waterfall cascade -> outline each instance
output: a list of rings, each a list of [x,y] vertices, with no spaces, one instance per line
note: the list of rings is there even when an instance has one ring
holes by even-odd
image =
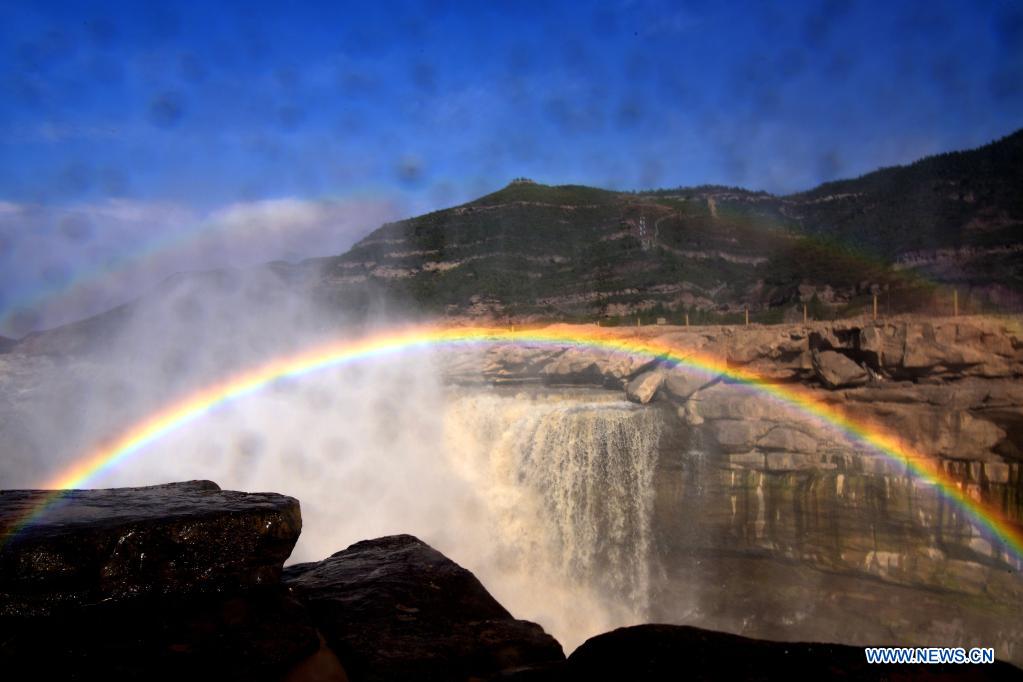
[[[450,401],[445,420],[446,453],[455,467],[478,491],[493,525],[494,566],[478,568],[484,574],[496,569],[504,576],[480,576],[497,591],[512,578],[525,583],[506,597],[508,606],[521,617],[534,618],[546,624],[569,644],[600,629],[645,620],[648,606],[654,473],[663,417],[655,410],[642,408],[607,393],[595,391],[564,391],[554,394],[495,392],[463,394]],[[532,596],[541,602],[531,614],[531,604],[515,604]]]

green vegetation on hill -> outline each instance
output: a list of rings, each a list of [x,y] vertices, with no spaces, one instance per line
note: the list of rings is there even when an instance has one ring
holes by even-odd
[[[516,181],[497,191],[473,201],[468,205],[496,205],[517,202],[539,202],[557,205],[577,205],[611,204],[620,200],[621,194],[613,191],[578,185],[567,185],[551,186],[530,182]]]
[[[800,314],[804,302],[816,317],[862,312],[881,291],[890,307],[924,305],[938,295],[934,282],[951,281],[979,302],[994,288],[1017,290],[1023,281],[1021,225],[1023,213],[1023,131],[978,150],[929,157],[909,166],[885,169],[851,180],[829,183],[806,193],[783,197],[726,187],[708,186],[636,192],[618,192],[574,185],[549,186],[522,179],[468,204],[382,226],[342,256],[316,261],[324,281],[317,291],[331,299],[351,302],[382,298],[430,314],[531,316],[549,319],[601,319],[610,324],[635,319],[635,315],[679,321],[688,313],[692,321],[729,321],[749,307],[753,321],[779,321],[783,315]],[[963,247],[981,248],[978,259],[960,258],[950,265],[940,258],[925,261],[919,272],[891,267],[902,253]]]
[[[787,197],[800,228],[811,234],[823,235],[886,257],[907,252],[945,247],[986,246],[1017,243],[1023,221],[1023,130],[971,151],[952,152],[929,157],[906,166],[882,169],[854,179],[826,183],[808,192]]]

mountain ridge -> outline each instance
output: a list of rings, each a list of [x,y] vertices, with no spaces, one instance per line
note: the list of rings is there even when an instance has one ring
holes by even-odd
[[[883,297],[886,313],[947,312],[941,287],[956,287],[963,311],[1010,310],[1023,305],[1023,191],[1023,129],[976,149],[932,155],[906,165],[878,169],[855,178],[827,182],[804,192],[778,196],[764,191],[716,185],[625,192],[574,184],[544,185],[522,177],[493,192],[462,204],[381,225],[342,254],[309,259],[296,264],[276,262],[257,267],[274,281],[350,317],[371,316],[381,311],[416,316],[533,321],[656,321],[707,323],[738,322],[748,310],[752,320],[767,323],[801,318],[805,305],[809,316],[823,320],[867,311],[875,295]],[[67,326],[95,331],[106,320],[125,316],[102,314]],[[174,274],[169,282],[194,277]]]
[[[1023,135],[1023,129],[977,149],[930,156],[908,165],[879,169],[856,178],[826,183],[806,192],[782,196],[735,187],[705,186],[625,192],[575,185],[545,185],[521,178],[494,192],[457,206],[383,225],[340,255],[320,260],[323,292],[340,302],[358,305],[351,291],[361,287],[438,315],[612,320],[626,316],[730,316],[749,308],[762,321],[776,321],[813,302],[815,315],[840,314],[865,306],[872,295],[898,289],[900,312],[923,306],[937,284],[956,285],[979,307],[1001,304],[1023,285],[1018,228],[1023,220]]]

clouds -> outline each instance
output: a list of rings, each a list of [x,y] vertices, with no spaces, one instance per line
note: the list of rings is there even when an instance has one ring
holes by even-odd
[[[32,329],[45,328],[95,313],[138,296],[169,275],[179,271],[249,266],[277,259],[293,260],[340,253],[376,226],[399,215],[399,206],[376,198],[333,200],[316,200],[288,197],[227,204],[202,212],[177,202],[116,199],[56,206],[0,201],[0,334],[19,336]]]

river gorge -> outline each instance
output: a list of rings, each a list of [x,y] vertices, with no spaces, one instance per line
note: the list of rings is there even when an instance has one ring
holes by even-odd
[[[525,535],[554,556],[546,574],[560,574],[594,590],[615,611],[610,620],[689,623],[754,636],[797,640],[818,639],[847,642],[995,644],[1011,660],[1020,661],[1023,626],[1017,615],[1023,599],[1020,558],[996,543],[933,483],[913,475],[904,464],[762,390],[679,366],[572,348],[524,348],[519,344],[447,364],[448,380],[466,386],[482,380],[500,389],[478,387],[453,401],[459,432],[477,433],[476,456],[487,462],[490,481],[533,497],[528,505],[515,497],[515,518],[533,514],[543,531]],[[1019,453],[1023,392],[1016,380],[1021,369],[1019,338],[1003,322],[976,318],[780,328],[643,329],[632,332],[717,356],[782,381],[814,386],[814,400],[837,405],[861,421],[891,431],[939,462],[948,479],[972,498],[990,503],[1018,527],[1023,515]],[[508,503],[499,491],[489,498]]]
[[[440,346],[420,354],[363,363],[283,385],[212,414],[100,478],[101,485],[150,484],[202,475],[245,490],[278,490],[301,499],[305,528],[291,561],[315,560],[355,540],[391,533],[412,532],[471,570],[516,617],[538,622],[570,651],[590,636],[619,626],[649,622],[686,624],[774,640],[906,645],[993,646],[1004,661],[1023,662],[1021,560],[939,489],[898,461],[805,408],[814,404],[838,406],[856,421],[893,433],[937,463],[947,480],[1018,528],[1023,521],[1023,483],[1020,464],[1023,428],[1023,343],[1013,321],[980,317],[753,327],[646,327],[613,331],[620,337],[658,341],[766,378],[757,388],[694,364],[565,343],[492,343],[466,349]],[[42,399],[29,388],[42,372],[96,378],[96,367],[45,359],[24,350],[3,356],[10,419],[19,402]],[[810,396],[798,407],[771,387],[795,386]],[[39,434],[28,434],[11,448],[13,455],[42,447]]]

